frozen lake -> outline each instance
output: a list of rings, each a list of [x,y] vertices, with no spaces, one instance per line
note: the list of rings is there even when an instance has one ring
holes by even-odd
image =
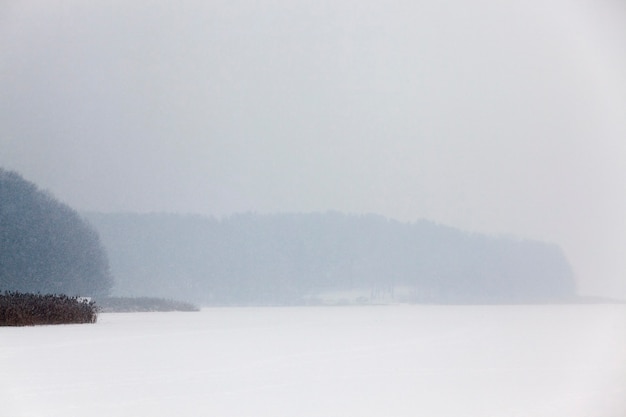
[[[210,308],[198,313],[159,313],[101,314],[96,325],[73,325],[26,328],[0,328],[0,417],[68,417],[86,415],[92,417],[185,416],[246,417],[353,416],[504,417],[565,416],[624,417],[626,413],[626,305],[558,305],[554,306],[396,306],[260,308]]]

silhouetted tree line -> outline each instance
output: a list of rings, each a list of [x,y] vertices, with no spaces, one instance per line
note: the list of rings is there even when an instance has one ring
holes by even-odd
[[[98,310],[94,302],[75,297],[69,297],[65,295],[39,294],[12,292],[6,292],[0,295],[0,326],[23,326],[57,324],[84,323],[96,323]]]
[[[115,295],[140,295],[184,299],[204,304],[289,304],[305,302],[318,294],[335,290],[366,289],[373,299],[382,293],[394,295],[400,287],[404,289],[404,300],[416,302],[505,302],[552,301],[575,295],[575,286],[571,268],[558,246],[539,242],[472,234],[426,221],[403,223],[372,215],[348,215],[331,213],[265,215],[241,214],[222,219],[197,216],[157,214],[92,214],[86,215],[99,232],[111,260],[111,267],[116,277]]]
[[[113,283],[106,254],[95,230],[76,212],[66,205],[58,201],[51,194],[39,190],[36,185],[23,179],[20,175],[0,168],[0,291],[7,290],[24,292],[66,294],[87,296],[107,294]]]

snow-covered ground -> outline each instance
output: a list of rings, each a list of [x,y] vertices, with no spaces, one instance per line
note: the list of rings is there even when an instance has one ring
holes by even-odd
[[[626,305],[558,306],[391,306],[268,308],[210,308],[198,313],[153,313],[101,314],[97,324],[14,328],[0,328],[0,417],[56,417],[184,416],[245,417],[353,416],[504,417],[562,416],[626,417]]]

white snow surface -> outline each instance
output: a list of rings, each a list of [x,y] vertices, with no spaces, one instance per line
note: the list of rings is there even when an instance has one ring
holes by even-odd
[[[97,324],[7,328],[0,328],[0,417],[144,416],[289,417],[309,416],[338,417],[356,416],[545,417],[565,416],[626,417],[626,305],[484,306],[393,306],[234,308],[210,308],[194,313],[101,313]]]

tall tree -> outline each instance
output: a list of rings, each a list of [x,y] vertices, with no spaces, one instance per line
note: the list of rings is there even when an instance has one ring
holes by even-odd
[[[73,295],[105,295],[110,291],[113,282],[106,254],[96,231],[73,209],[55,199],[51,194],[39,190],[36,185],[23,179],[19,174],[0,168],[0,290],[12,290],[25,292],[58,293]]]

